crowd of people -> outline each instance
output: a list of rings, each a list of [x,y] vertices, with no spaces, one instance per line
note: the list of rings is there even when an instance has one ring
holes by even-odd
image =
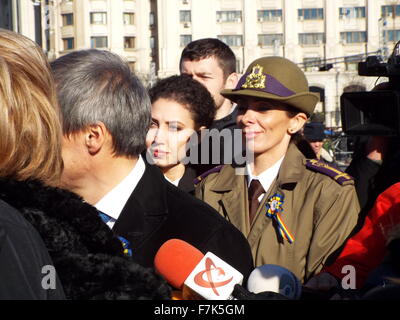
[[[0,299],[172,299],[172,288],[154,268],[154,259],[159,248],[169,239],[182,239],[205,254],[210,251],[243,274],[243,286],[255,267],[272,263],[288,269],[307,287],[317,293],[341,287],[344,266],[352,265],[355,269],[357,297],[375,299],[375,291],[388,286],[398,287],[398,281],[392,279],[400,278],[399,183],[372,190],[358,187],[362,179],[360,167],[355,161],[347,173],[339,170],[321,147],[325,136],[322,124],[309,122],[320,96],[310,91],[305,74],[296,64],[282,57],[262,57],[252,62],[240,78],[237,72],[235,55],[229,47],[218,39],[209,38],[193,41],[184,48],[179,64],[180,74],[159,80],[152,88],[146,88],[119,56],[111,52],[92,49],[72,52],[50,62],[34,42],[14,32],[0,30],[0,198]],[[43,284],[43,268],[51,266],[55,271],[54,283],[50,287]],[[361,200],[366,198],[375,203],[369,207]],[[376,170],[370,173],[371,180],[381,174]]]

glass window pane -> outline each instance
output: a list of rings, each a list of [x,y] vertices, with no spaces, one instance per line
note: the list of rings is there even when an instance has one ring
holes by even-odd
[[[183,47],[184,47],[192,41],[192,35],[180,35],[180,46]]]
[[[94,13],[90,13],[90,16],[91,24],[106,24],[107,22],[107,16],[105,12],[92,12]]]
[[[131,49],[135,48],[135,37],[124,37],[124,48],[127,49]]]
[[[123,16],[124,25],[134,25],[134,13],[124,13]]]
[[[189,10],[181,10],[180,13],[180,22],[191,22],[191,11]]]
[[[105,36],[100,36],[98,37],[91,37],[91,47],[94,48],[106,48],[108,45],[107,41],[107,37]]]
[[[243,40],[242,35],[219,35],[218,38],[220,40],[229,46],[242,46],[243,44]]]

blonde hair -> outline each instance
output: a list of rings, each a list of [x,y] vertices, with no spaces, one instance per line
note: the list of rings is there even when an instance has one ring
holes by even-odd
[[[19,181],[24,180],[36,179],[50,185],[57,185],[63,166],[61,154],[61,125],[54,83],[47,59],[40,47],[28,38],[10,31],[0,29],[0,178],[11,178]]]

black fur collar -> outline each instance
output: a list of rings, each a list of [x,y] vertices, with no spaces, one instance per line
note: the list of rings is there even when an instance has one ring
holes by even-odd
[[[95,208],[85,202],[77,195],[62,189],[45,186],[37,181],[28,181],[20,182],[9,180],[0,180],[0,198],[15,208],[34,226],[41,236],[50,254],[67,298],[72,299],[170,299],[171,290],[165,281],[151,269],[146,269],[135,263],[131,257],[124,257],[121,243],[101,220]]]
[[[123,254],[121,244],[113,235],[112,231],[104,224],[98,216],[96,208],[84,202],[84,200],[74,193],[61,189],[43,185],[41,182],[32,180],[23,182],[10,180],[0,180],[0,198],[21,212],[24,217],[38,230],[44,240],[46,245],[50,251],[54,251],[63,255],[65,250],[69,250],[72,244],[74,250],[78,249],[83,253],[104,253]],[[75,243],[68,243],[73,239]],[[76,246],[79,241],[80,248]],[[74,233],[73,238],[70,232]]]

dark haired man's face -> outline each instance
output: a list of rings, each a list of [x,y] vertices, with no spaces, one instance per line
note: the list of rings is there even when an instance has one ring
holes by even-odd
[[[225,98],[219,94],[221,91],[226,88],[227,82],[225,79],[223,71],[215,57],[210,57],[208,58],[194,61],[186,60],[188,59],[182,61],[180,68],[181,73],[190,75],[195,80],[203,84],[208,90],[211,94],[216,104],[217,110],[224,104]]]

